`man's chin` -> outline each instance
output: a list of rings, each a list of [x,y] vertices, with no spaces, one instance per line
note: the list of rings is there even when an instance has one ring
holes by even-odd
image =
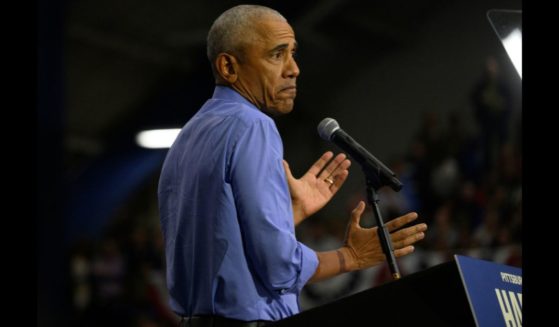
[[[294,105],[294,101],[292,99],[290,102],[282,104],[281,105],[269,108],[268,108],[264,111],[271,116],[276,117],[277,117],[288,114],[293,110]]]

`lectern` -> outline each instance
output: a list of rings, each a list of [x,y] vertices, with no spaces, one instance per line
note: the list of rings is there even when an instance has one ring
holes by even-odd
[[[384,284],[379,286],[304,312],[270,325],[275,327],[302,326],[436,326],[483,326],[522,326],[522,320],[522,280],[521,269],[463,256],[455,255],[453,260]]]

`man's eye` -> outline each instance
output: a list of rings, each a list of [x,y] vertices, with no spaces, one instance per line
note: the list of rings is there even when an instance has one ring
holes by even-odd
[[[273,54],[273,58],[278,59],[279,59],[283,56],[283,52],[277,52]]]

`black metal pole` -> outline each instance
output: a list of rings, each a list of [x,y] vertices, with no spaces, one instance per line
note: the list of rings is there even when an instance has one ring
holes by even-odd
[[[369,204],[373,207],[374,215],[377,224],[378,230],[377,230],[381,245],[382,248],[387,260],[392,276],[394,280],[400,279],[401,276],[396,261],[393,251],[390,235],[383,221],[380,211],[378,203],[379,199],[376,188],[377,183],[368,177],[366,178],[367,188],[367,197]]]

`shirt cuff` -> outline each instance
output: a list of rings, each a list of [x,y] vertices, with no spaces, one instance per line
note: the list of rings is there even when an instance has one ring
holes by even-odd
[[[298,244],[301,246],[302,258],[301,270],[300,272],[299,279],[297,287],[299,291],[303,288],[308,281],[315,273],[319,263],[318,258],[315,251],[311,249],[305,245],[301,243]]]

